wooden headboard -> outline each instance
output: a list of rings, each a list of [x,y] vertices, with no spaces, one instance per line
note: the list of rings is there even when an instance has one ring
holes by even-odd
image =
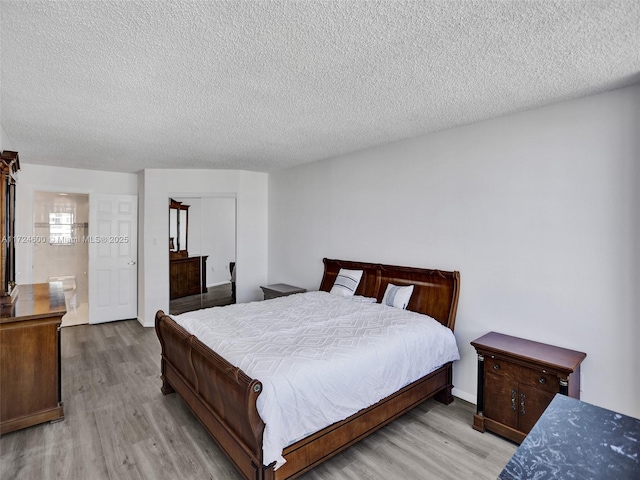
[[[320,287],[321,291],[330,291],[341,268],[353,270],[363,270],[363,275],[355,294],[375,298],[380,302],[389,283],[400,286],[414,285],[414,290],[407,308],[409,310],[430,316],[449,328],[453,331],[455,323],[460,285],[460,273],[456,271],[446,271],[349,261],[324,258],[324,273]]]

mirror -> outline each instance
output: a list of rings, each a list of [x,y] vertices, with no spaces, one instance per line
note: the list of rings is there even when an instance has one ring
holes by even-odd
[[[171,257],[188,257],[188,212],[189,206],[170,198],[169,209],[169,248]]]
[[[0,155],[0,232],[3,244],[0,265],[0,304],[3,308],[9,306],[14,302],[18,291],[15,282],[15,242],[13,241],[15,234],[15,185],[16,181],[15,174],[20,168],[18,152],[8,151],[2,151]]]
[[[179,210],[174,209],[170,207],[169,216],[169,221],[170,229],[169,233],[170,239],[169,245],[170,251],[174,252],[177,251],[177,219],[178,215],[177,214]]]
[[[192,197],[170,196],[170,217],[169,240],[170,244],[169,267],[169,313],[178,314],[197,309],[229,304],[235,302],[235,277],[233,273],[233,266],[236,261],[236,197],[198,195]],[[188,238],[188,253],[186,243]]]

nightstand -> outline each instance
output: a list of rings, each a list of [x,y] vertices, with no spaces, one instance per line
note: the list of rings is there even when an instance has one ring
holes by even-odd
[[[580,365],[586,356],[584,353],[494,332],[491,332],[471,342],[477,351],[478,361],[477,413],[474,417],[473,428],[484,433],[485,429],[503,436],[517,443],[521,443],[556,394],[560,393],[578,399],[580,395]]]
[[[272,299],[274,298],[286,296],[298,293],[302,293],[306,292],[306,289],[298,287],[285,284],[270,284],[272,285],[261,286],[264,296],[264,300]]]

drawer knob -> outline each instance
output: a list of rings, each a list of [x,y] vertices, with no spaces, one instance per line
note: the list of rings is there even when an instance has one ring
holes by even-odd
[[[497,369],[498,371],[500,367],[499,364],[494,364],[493,367],[493,369],[497,371]]]
[[[545,384],[546,382],[546,378],[544,377],[540,377],[538,381],[541,384]]]

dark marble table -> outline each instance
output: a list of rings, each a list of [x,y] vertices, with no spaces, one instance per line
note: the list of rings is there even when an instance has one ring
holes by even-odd
[[[527,479],[543,480],[550,479],[580,479],[640,480],[640,420],[592,405],[563,395],[557,394],[501,473],[499,479],[504,480]]]

